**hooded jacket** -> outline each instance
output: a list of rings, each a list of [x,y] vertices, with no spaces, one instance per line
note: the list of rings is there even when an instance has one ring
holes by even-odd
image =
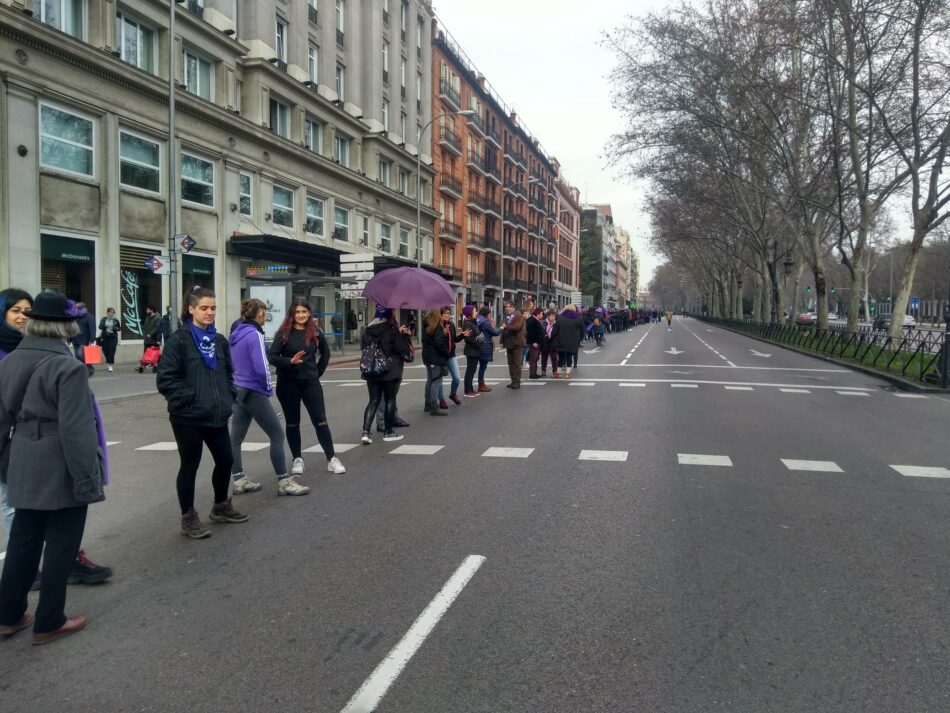
[[[212,370],[206,366],[196,345],[191,330],[191,322],[186,322],[170,336],[159,361],[156,381],[158,391],[167,399],[170,422],[186,425],[220,427],[226,426],[231,415],[235,392],[233,380],[233,367],[228,343],[220,332],[216,337],[217,367]]]
[[[584,337],[586,329],[583,321],[578,313],[571,310],[564,310],[557,318],[557,334],[555,340],[555,347],[557,351],[575,353],[579,350],[581,342]]]
[[[273,388],[263,331],[257,323],[242,320],[231,333],[228,340],[234,369],[234,382],[236,386],[256,391],[270,397],[273,393]]]
[[[409,353],[411,346],[408,337],[400,332],[398,326],[390,320],[384,320],[376,318],[364,329],[361,339],[361,349],[365,349],[371,342],[376,341],[385,355],[389,357],[391,365],[389,370],[383,376],[375,377],[368,377],[364,374],[362,378],[368,381],[388,381],[401,380],[403,373],[403,362],[402,355]]]

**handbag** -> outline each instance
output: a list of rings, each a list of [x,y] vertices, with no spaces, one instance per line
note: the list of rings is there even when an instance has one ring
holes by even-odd
[[[102,364],[102,350],[100,346],[94,344],[92,345],[86,345],[83,349],[83,362],[87,365]]]

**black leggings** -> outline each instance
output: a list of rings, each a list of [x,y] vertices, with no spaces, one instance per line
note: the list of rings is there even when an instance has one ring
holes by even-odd
[[[107,365],[114,365],[115,361],[115,356],[117,348],[118,336],[113,334],[114,335],[106,335],[102,337],[102,347]]]
[[[400,384],[399,379],[384,381],[378,381],[366,380],[369,396],[369,402],[364,412],[363,427],[363,432],[371,432],[373,420],[381,400],[384,404],[384,434],[392,432],[395,418],[396,406],[396,397]]]
[[[221,503],[227,500],[230,481],[230,473],[233,462],[229,432],[227,426],[216,427],[185,425],[172,422],[172,428],[180,455],[180,467],[176,482],[178,497],[182,514],[194,508],[195,486],[196,477],[202,454],[202,444],[207,445],[215,464],[212,474],[212,483],[215,503]]]
[[[479,357],[466,356],[466,368],[464,376],[464,391],[467,393],[474,391],[474,378],[479,366]]]
[[[301,446],[300,423],[301,413],[300,406],[302,401],[314,426],[318,440],[328,460],[336,456],[331,433],[327,423],[323,391],[319,381],[306,381],[284,378],[277,381],[276,394],[284,415],[287,441],[294,459],[302,456]]]

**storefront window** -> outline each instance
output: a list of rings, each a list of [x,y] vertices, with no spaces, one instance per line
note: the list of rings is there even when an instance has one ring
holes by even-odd
[[[46,289],[53,289],[66,295],[71,299],[84,302],[88,310],[96,315],[95,262],[95,243],[91,240],[68,238],[63,236],[43,234],[41,238],[41,288]]]
[[[146,318],[146,308],[149,304],[160,314],[164,313],[162,302],[162,278],[154,274],[145,266],[145,262],[163,251],[160,246],[145,248],[120,245],[120,292],[118,304],[107,304],[106,308],[115,307],[122,326],[121,338],[133,340],[142,339],[144,322]]]
[[[186,254],[182,256],[182,286],[183,292],[190,290],[197,285],[214,290],[214,258]]]

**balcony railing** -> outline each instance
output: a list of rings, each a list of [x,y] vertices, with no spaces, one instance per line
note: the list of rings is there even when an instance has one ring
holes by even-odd
[[[506,144],[504,150],[505,157],[525,169],[527,165],[527,161],[523,153],[516,149],[510,144]]]
[[[501,184],[501,173],[497,165],[486,157],[482,164],[482,173],[497,184]]]
[[[510,222],[516,226],[524,230],[528,229],[527,228],[527,220],[523,217],[519,215],[515,214],[511,218]]]
[[[460,156],[462,153],[462,146],[458,136],[452,129],[446,126],[442,126],[440,132],[440,144],[455,154]]]
[[[454,265],[446,264],[440,264],[436,266],[443,274],[448,276],[451,281],[461,282],[463,271]]]
[[[462,181],[448,173],[443,172],[439,174],[439,190],[457,198],[462,198]]]
[[[470,230],[467,236],[467,246],[471,248],[480,250],[486,247],[486,235]]]
[[[469,167],[484,175],[485,174],[484,163],[484,155],[475,151],[469,148],[467,155],[467,163]]]
[[[486,279],[484,273],[468,271],[466,274],[466,282],[469,286],[480,285],[484,284]]]
[[[482,136],[485,136],[485,125],[482,117],[478,114],[473,114],[467,118],[468,125],[477,133]]]
[[[496,252],[501,253],[501,239],[486,234],[484,242],[486,249]]]
[[[524,188],[522,184],[518,183],[514,183],[506,186],[505,190],[518,196],[525,201],[527,199],[527,195]]]
[[[487,199],[483,196],[473,191],[470,191],[467,201],[468,207],[483,213],[486,212],[487,204]]]
[[[450,82],[443,78],[440,83],[440,98],[457,110],[461,110],[461,102],[459,90],[452,86]]]
[[[461,241],[462,237],[462,231],[459,225],[451,221],[442,219],[444,220],[440,220],[440,228],[439,233],[440,237],[452,239],[452,240]]]
[[[500,149],[502,146],[500,134],[496,128],[491,126],[487,126],[485,133],[486,139],[498,148]]]
[[[500,287],[501,283],[501,278],[499,273],[495,272],[486,272],[484,279],[484,286],[493,286]]]
[[[486,197],[485,200],[485,211],[499,218],[501,217],[501,205],[500,201]]]

